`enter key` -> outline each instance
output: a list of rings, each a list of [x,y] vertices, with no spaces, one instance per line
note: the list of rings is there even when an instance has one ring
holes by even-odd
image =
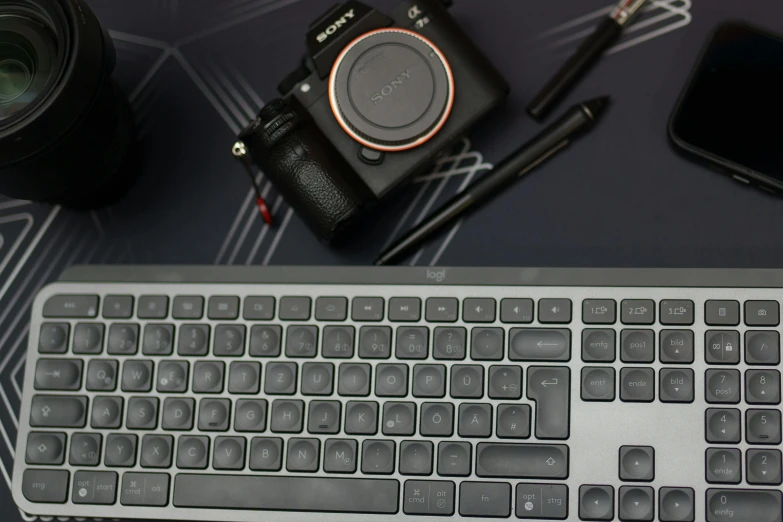
[[[528,398],[536,402],[536,438],[541,439],[548,439],[561,440],[568,439],[570,430],[570,369],[565,367],[548,366],[550,367],[530,367],[528,371],[527,390]]]

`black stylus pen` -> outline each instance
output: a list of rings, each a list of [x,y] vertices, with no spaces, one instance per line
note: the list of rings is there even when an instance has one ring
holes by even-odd
[[[575,53],[559,70],[527,107],[527,111],[530,116],[539,121],[544,120],[557,104],[591,68],[608,48],[620,37],[624,28],[640,10],[647,0],[622,0],[609,15],[584,42]]]
[[[450,222],[498,194],[515,181],[531,171],[565,148],[576,138],[592,129],[609,104],[609,97],[601,97],[576,105],[559,119],[526,144],[519,148],[482,178],[469,186],[461,193],[450,200],[378,257],[374,265],[389,265],[398,262],[430,236]]]

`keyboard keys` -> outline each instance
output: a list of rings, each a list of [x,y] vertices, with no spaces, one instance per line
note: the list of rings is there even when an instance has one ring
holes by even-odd
[[[391,327],[362,327],[360,331],[359,352],[359,357],[365,359],[388,359],[391,355],[390,347],[391,345]]]
[[[454,416],[454,405],[450,403],[424,403],[421,407],[420,432],[421,436],[436,437],[440,436],[445,437],[449,437],[453,434]]]
[[[302,378],[301,391],[303,395],[331,395],[333,390],[334,372],[334,365],[327,363],[307,363],[302,366]]]
[[[482,477],[498,477],[518,479],[562,479],[567,477],[569,468],[568,447],[560,445],[478,443],[476,451],[476,475]]]
[[[740,319],[739,302],[735,301],[717,300],[710,300],[705,303],[705,321],[707,325],[714,326],[735,326],[739,325]]]
[[[500,315],[501,322],[512,324],[527,324],[533,322],[533,312],[534,304],[532,299],[513,299],[510,298],[501,300]]]
[[[177,467],[181,469],[205,469],[207,465],[208,454],[209,450],[209,437],[203,437],[181,436],[179,440],[177,452]]]
[[[171,355],[173,352],[174,326],[170,324],[147,324],[144,329],[144,334],[142,348],[142,354],[147,355],[157,356],[164,355]]]
[[[655,359],[655,345],[654,347],[655,333],[651,330],[626,330],[621,331],[621,339],[620,358],[622,362],[637,363],[652,363]]]
[[[422,475],[426,476],[432,474],[433,448],[432,442],[428,441],[403,441],[400,445],[399,470],[400,474],[407,475]]]
[[[357,456],[357,441],[348,439],[327,439],[324,446],[324,471],[327,473],[344,473],[346,474],[355,473],[356,469]]]
[[[401,327],[397,329],[397,337],[395,354],[398,359],[426,359],[429,354],[429,330],[425,327]]]
[[[362,463],[361,467],[362,473],[369,474],[393,474],[395,465],[395,442],[387,440],[365,440],[362,444]]]
[[[168,435],[144,435],[142,442],[142,447],[140,455],[140,466],[147,468],[170,468],[173,455],[173,437]]]
[[[389,436],[410,436],[414,434],[416,423],[416,407],[415,403],[405,402],[387,402],[383,404],[382,434]]]
[[[693,301],[687,300],[662,300],[660,303],[660,322],[664,325],[676,325],[689,326],[694,324],[694,305]]]
[[[311,310],[311,297],[281,297],[280,302],[279,317],[281,320],[302,321],[310,320]]]
[[[458,316],[459,301],[454,298],[429,298],[426,302],[426,310],[425,317],[428,322],[442,323],[457,322]]]
[[[694,336],[693,331],[687,330],[662,330],[660,334],[660,360],[662,363],[675,364],[691,364],[694,360]]]
[[[496,300],[489,298],[466,298],[463,303],[463,321],[469,323],[491,323],[495,321]]]
[[[236,412],[234,418],[234,430],[238,432],[263,432],[266,427],[266,421],[267,401],[264,399],[241,399],[236,402]]]
[[[538,520],[543,519],[566,520],[568,516],[568,487],[564,485],[526,483],[521,483],[516,485],[516,518]]]
[[[212,467],[216,470],[241,470],[244,468],[245,456],[245,445],[246,439],[243,437],[216,437],[214,444],[214,449]],[[289,447],[289,452],[294,446],[292,438],[292,443]],[[299,451],[304,451],[300,446]]]
[[[660,401],[666,403],[690,403],[694,401],[695,389],[695,382],[693,370],[687,369],[677,369],[665,368],[660,370]]]
[[[434,332],[433,351],[433,358],[441,360],[463,360],[466,356],[466,329],[457,327],[437,327]]]
[[[227,431],[229,424],[229,418],[231,407],[230,399],[201,399],[199,406],[198,422],[197,429],[201,431]]]
[[[272,408],[270,416],[270,422],[271,430],[276,433],[301,433],[303,428],[304,402],[297,400],[275,400],[272,404]]]
[[[655,398],[655,371],[651,368],[622,368],[620,374],[620,397],[623,402],[652,402]]]
[[[72,345],[72,350],[74,354],[100,354],[103,349],[104,324],[80,323],[74,327],[74,335]]]
[[[194,419],[195,403],[194,399],[190,398],[177,399],[173,398],[166,398],[163,405],[163,410],[161,419],[161,426],[163,430],[187,431],[192,429]]]
[[[408,372],[408,366],[403,364],[380,364],[376,367],[375,394],[380,397],[404,397],[407,393],[408,388],[407,384]]]
[[[288,453],[286,461],[287,470],[293,472],[314,472],[318,470],[319,464],[320,441],[317,439],[311,439],[293,438],[289,440],[288,449]]]
[[[32,400],[31,408],[30,425],[34,427],[47,427],[80,428],[85,426],[88,398],[79,396],[51,395],[35,395]]]
[[[316,300],[315,311],[315,319],[319,321],[344,321],[347,317],[347,312],[348,300],[344,297],[320,297]],[[247,308],[247,301],[245,307]]]
[[[113,505],[116,501],[117,487],[117,472],[76,471],[74,475],[73,487],[71,497],[73,504]]]
[[[107,352],[111,355],[133,355],[137,353],[138,349],[139,326],[135,324],[112,324],[109,329],[109,336],[107,346]]]
[[[548,329],[514,328],[509,333],[510,340],[509,359],[516,361],[565,361],[570,360],[570,331],[566,329]]]
[[[47,300],[43,306],[42,315],[48,318],[95,318],[97,314],[99,299],[97,295],[54,295]]]
[[[399,508],[399,484],[398,480],[322,478],[282,476],[268,477],[262,476],[177,474],[174,484],[173,504],[178,507],[286,511],[381,514],[396,514]]]
[[[325,326],[323,333],[323,339],[322,356],[325,358],[351,358],[354,354],[354,342],[355,330],[353,326]]]
[[[566,367],[528,367],[527,394],[528,398],[536,402],[536,438],[541,439],[568,439],[570,431],[570,369]]]
[[[131,397],[128,402],[128,407],[126,423],[126,427],[130,429],[151,430],[157,427],[158,398]]]
[[[29,464],[46,465],[59,465],[63,463],[64,459],[66,443],[66,435],[63,433],[47,432],[32,432],[28,433],[25,463]]]
[[[609,521],[614,520],[614,488],[611,486],[589,485],[582,485],[579,490],[579,516],[582,520]]]
[[[504,330],[501,328],[473,328],[471,334],[472,339],[471,344],[471,358],[474,360],[502,360],[504,356]]]
[[[352,304],[352,311],[351,316],[354,321],[365,322],[373,322],[382,321],[384,314],[384,299],[379,297],[358,297],[353,299]]]
[[[141,319],[164,319],[168,313],[168,296],[141,296],[138,301],[137,317]]]
[[[746,411],[746,439],[749,444],[781,444],[781,414],[780,410],[772,410],[750,409]]]
[[[455,506],[455,483],[448,481],[431,481],[409,480],[404,483],[403,504],[403,512],[408,515],[450,516],[454,514]]]
[[[446,368],[442,365],[420,365],[415,365],[413,371],[413,396],[425,398],[441,398],[445,396],[446,388]]]
[[[228,320],[232,320],[237,318],[239,314],[239,298],[235,296],[213,296],[209,298],[207,312],[208,319]]]
[[[109,467],[133,467],[136,462],[136,452],[137,436],[132,434],[120,434],[112,433],[107,436],[104,460],[104,464]]]
[[[168,505],[169,499],[169,484],[170,476],[167,474],[155,473],[124,473],[121,491],[120,504],[128,506],[139,506],[162,507]]]
[[[780,404],[781,386],[781,379],[780,372],[776,370],[747,370],[745,373],[745,401],[749,404],[772,405]]]
[[[705,395],[707,403],[714,403],[737,404],[740,402],[740,372],[736,370],[725,370],[711,369],[706,371],[705,378]]]
[[[568,299],[540,299],[538,317],[540,323],[547,324],[566,324],[571,322],[572,312],[572,302]]]
[[[707,482],[715,484],[725,483],[726,484],[739,484],[742,476],[742,461],[740,449],[727,449],[709,448],[706,453],[706,478]]]
[[[624,446],[620,448],[619,457],[620,467],[619,476],[620,480],[627,481],[636,481],[651,482],[654,478],[655,473],[654,458],[654,448],[645,446]]]
[[[586,324],[614,324],[616,321],[616,301],[609,299],[596,299],[592,300],[587,300],[583,301],[582,312],[582,321]]]
[[[189,363],[186,361],[176,361],[168,360],[162,361],[159,365],[157,378],[156,391],[164,393],[182,393],[186,391],[188,383]]]
[[[390,299],[388,317],[391,322],[415,322],[420,320],[421,316],[421,299],[413,297],[415,298],[394,298]]]
[[[615,340],[616,335],[614,330],[584,329],[582,336],[582,360],[586,362],[612,362],[616,359]]]
[[[725,331],[711,330],[706,332],[705,349],[705,359],[708,364],[738,364],[740,359],[740,341],[739,332],[735,331]]]
[[[495,518],[508,518],[511,513],[511,486],[507,483],[477,482],[461,482],[460,487],[460,497],[459,514],[463,516]]]
[[[39,333],[39,342],[38,349],[39,353],[53,354],[54,353],[66,353],[67,347],[70,325],[67,323],[43,323]]]
[[[444,441],[439,443],[438,448],[438,474],[442,476],[469,476],[471,472],[472,455],[471,444],[466,442],[458,442]]]
[[[308,424],[308,432],[312,434],[337,434],[340,430],[341,408],[341,403],[337,401],[313,401],[309,403]]]
[[[746,451],[746,475],[748,484],[761,485],[779,485],[782,483],[781,472],[781,454],[780,450],[767,450],[751,449]]]
[[[251,327],[250,340],[250,355],[254,357],[276,357],[280,355],[281,351],[281,347],[282,327],[275,325],[255,325]]]
[[[724,444],[730,443],[735,444],[741,442],[741,415],[739,410],[735,409],[718,409],[712,408],[706,410],[706,440],[711,443]]]
[[[102,396],[98,396],[93,399],[90,426],[93,428],[98,428],[102,429],[109,428],[118,428],[122,422],[123,401],[123,397]]]
[[[97,466],[100,462],[101,457],[102,437],[100,434],[90,433],[76,433],[71,436],[71,448],[69,454],[69,463],[73,466]]]
[[[774,331],[746,331],[745,336],[745,362],[750,365],[758,365],[775,366],[780,363],[780,336],[778,332]]]
[[[369,396],[371,380],[371,366],[368,364],[361,364],[345,363],[340,365],[337,390],[339,395],[344,396]]]
[[[172,317],[176,319],[189,319],[194,320],[203,318],[204,306],[204,298],[200,296],[177,296],[173,298],[172,309]]]
[[[742,520],[757,522],[781,522],[781,513],[782,495],[781,491],[737,489],[708,489],[706,497],[707,515],[707,522],[732,522]]]
[[[23,474],[21,489],[24,496],[28,501],[38,503],[57,503],[61,504],[66,502],[68,493],[69,476],[69,472],[64,470],[40,469],[26,469]]]
[[[651,300],[643,300],[636,299],[632,300],[623,300],[621,304],[621,322],[626,325],[652,325],[655,321],[655,303]]]
[[[483,367],[476,365],[455,365],[451,367],[452,378],[450,394],[452,398],[482,398],[484,389],[483,382]]]
[[[36,364],[35,377],[34,386],[36,390],[78,390],[81,385],[81,378],[83,361],[74,359],[39,359]]]
[[[192,391],[195,393],[222,393],[224,386],[224,380],[225,364],[221,361],[199,361],[194,364],[193,374]],[[282,385],[280,380],[272,383],[272,385]],[[267,386],[270,386],[270,379],[267,377]],[[269,373],[271,365],[267,365],[267,370]],[[292,362],[288,365],[296,367]]]
[[[745,324],[748,326],[778,326],[780,323],[780,307],[778,301],[746,301],[744,306],[745,310]]]
[[[314,326],[289,326],[286,335],[286,346],[285,350],[286,356],[293,358],[311,358],[316,356],[318,348],[318,327]]]
[[[217,356],[238,357],[244,355],[245,349],[245,337],[246,329],[244,325],[217,325],[215,328],[215,334],[213,348],[213,354]]]
[[[649,487],[621,486],[619,490],[618,510],[620,520],[632,522],[652,522],[654,519],[654,489]]]
[[[89,391],[115,391],[117,384],[118,361],[110,360],[92,359],[88,364],[86,376],[86,389]]]
[[[693,522],[695,519],[694,506],[694,490],[690,488],[677,488],[665,487],[659,489],[659,516],[660,522]]]
[[[353,435],[373,435],[377,433],[378,415],[378,403],[374,402],[364,402],[352,401],[347,403],[346,408],[345,423],[344,430],[346,434]]]
[[[581,398],[585,401],[601,401],[610,402],[615,400],[615,368],[586,367],[582,369],[581,382]]]
[[[127,295],[107,295],[104,299],[102,313],[103,317],[109,319],[128,319],[132,317],[134,300],[133,296]]]
[[[459,436],[465,438],[486,438],[491,436],[492,430],[492,406],[489,404],[479,404],[463,403],[459,405],[458,432]]]
[[[495,399],[519,399],[522,395],[522,370],[520,366],[492,366],[489,370],[489,384],[488,389],[489,397]]]
[[[243,318],[250,321],[257,320],[270,320],[274,318],[275,302],[275,298],[267,296],[249,296],[245,298],[243,308]]]

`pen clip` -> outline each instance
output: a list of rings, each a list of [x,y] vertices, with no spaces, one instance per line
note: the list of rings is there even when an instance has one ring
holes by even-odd
[[[618,6],[613,11],[610,16],[613,19],[621,26],[628,24],[640,10],[643,5],[648,1],[646,0],[622,0]]]

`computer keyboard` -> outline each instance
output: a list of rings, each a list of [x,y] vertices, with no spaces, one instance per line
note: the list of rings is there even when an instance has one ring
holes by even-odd
[[[532,269],[86,267],[73,269],[40,292],[33,306],[12,491],[19,507],[30,514],[74,517],[222,521],[419,521],[508,518],[525,520],[781,522],[780,302],[783,297],[783,270]]]

